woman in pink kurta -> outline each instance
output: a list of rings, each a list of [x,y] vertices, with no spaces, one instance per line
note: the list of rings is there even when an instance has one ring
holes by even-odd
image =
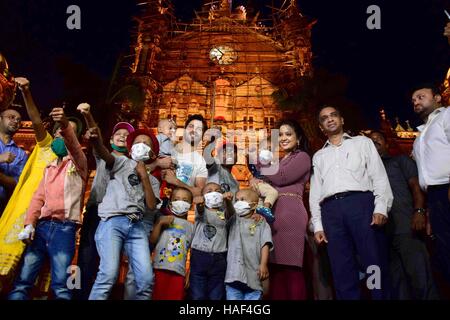
[[[306,287],[302,269],[304,252],[305,240],[308,218],[307,212],[303,203],[303,192],[305,183],[310,179],[311,160],[308,154],[308,142],[302,128],[296,121],[286,120],[280,123],[279,143],[281,151],[286,155],[280,160],[278,171],[274,174],[264,174],[265,168],[261,172],[265,177],[279,192],[279,197],[273,208],[275,222],[271,225],[274,247],[270,257],[269,298],[273,300],[301,300],[306,299]]]

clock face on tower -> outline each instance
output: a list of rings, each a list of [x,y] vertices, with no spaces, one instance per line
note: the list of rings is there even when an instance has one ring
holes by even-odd
[[[220,46],[216,46],[211,49],[209,54],[211,61],[215,62],[221,65],[228,65],[233,63],[237,58],[237,53],[232,47],[225,45],[218,45]]]

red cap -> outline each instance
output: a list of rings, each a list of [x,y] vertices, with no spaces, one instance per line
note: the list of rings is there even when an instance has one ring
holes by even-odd
[[[127,146],[129,151],[131,152],[131,149],[134,141],[136,137],[140,135],[144,135],[149,136],[152,142],[152,149],[153,153],[157,156],[159,155],[159,143],[156,137],[150,130],[144,129],[137,129],[129,134],[127,138]]]
[[[126,122],[118,122],[114,127],[112,133],[113,136],[114,134],[114,133],[120,129],[126,129],[130,134],[134,132],[135,130],[133,126],[130,123]]]

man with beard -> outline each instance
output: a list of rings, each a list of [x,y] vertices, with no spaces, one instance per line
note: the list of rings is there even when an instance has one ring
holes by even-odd
[[[442,98],[437,89],[432,85],[425,84],[417,87],[413,92],[412,97],[412,102],[414,107],[414,111],[425,123],[417,128],[420,132],[420,136],[414,141],[413,154],[417,164],[419,176],[419,182],[422,189],[427,192],[427,198],[431,228],[435,237],[435,252],[434,257],[442,273],[448,284],[450,284],[450,108],[443,107],[441,103]]]
[[[359,271],[363,270],[370,279],[367,279],[367,286],[371,293],[373,299],[388,299],[389,283],[386,246],[384,230],[380,227],[387,222],[387,214],[392,204],[393,197],[386,172],[382,162],[371,140],[362,136],[352,137],[344,133],[343,128],[344,121],[339,110],[331,106],[325,106],[320,109],[318,120],[320,128],[328,138],[323,148],[316,153],[313,158],[313,174],[311,179],[310,196],[310,206],[315,239],[318,244],[327,243],[328,250],[336,293],[337,299],[344,300],[357,300],[362,298],[359,279]],[[374,284],[374,271],[376,280]]]
[[[194,196],[200,196],[202,190],[206,183],[208,173],[205,160],[197,150],[202,141],[203,135],[207,129],[207,124],[205,119],[200,115],[191,115],[187,119],[183,136],[183,140],[176,148],[174,159],[176,167],[176,171],[170,169],[164,170],[162,174],[163,178],[167,183],[176,187],[185,188],[191,191]]]
[[[391,156],[388,151],[389,146],[383,133],[376,131],[372,131],[370,137],[374,143],[377,150],[381,157],[387,173],[394,196],[393,204],[389,214],[390,218],[387,224],[387,234],[390,245],[390,270],[393,298],[399,300],[430,300],[439,299],[433,279],[427,249],[420,236],[426,228],[425,203],[425,198],[420,188],[418,177],[417,167],[414,161],[406,155]]]
[[[0,215],[1,215],[8,200],[8,199],[15,187],[25,164],[27,160],[27,156],[23,149],[18,147],[12,138],[19,129],[21,124],[21,116],[15,109],[6,109],[0,113]]]

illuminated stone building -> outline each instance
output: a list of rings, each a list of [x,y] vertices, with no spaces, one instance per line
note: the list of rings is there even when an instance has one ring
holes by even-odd
[[[197,113],[204,115],[211,127],[217,119],[228,129],[252,129],[271,128],[282,117],[282,112],[275,103],[272,94],[282,88],[287,89],[295,87],[300,77],[312,75],[311,28],[315,22],[302,15],[295,1],[286,1],[284,7],[273,10],[271,19],[264,19],[250,7],[239,6],[235,8],[231,0],[214,1],[206,0],[191,23],[181,23],[176,20],[171,2],[167,0],[153,0],[141,4],[142,14],[136,18],[137,28],[130,59],[128,81],[138,83],[146,94],[143,111],[140,120],[140,126],[154,128],[158,120],[164,118],[173,118],[180,128],[189,115]]]

